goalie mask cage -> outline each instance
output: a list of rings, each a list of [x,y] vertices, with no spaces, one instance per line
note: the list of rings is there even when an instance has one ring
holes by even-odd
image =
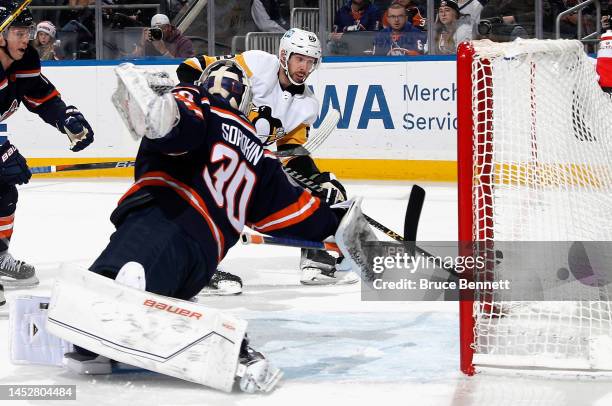
[[[498,280],[514,270],[500,267],[491,260],[496,241],[612,241],[612,101],[598,86],[594,65],[587,57],[580,42],[565,40],[526,40],[499,44],[484,40],[461,44],[457,54],[458,112],[458,169],[459,241],[485,241],[487,264],[484,270],[473,273],[474,280]],[[498,301],[487,291],[475,291],[473,301],[460,301],[460,326],[461,370],[470,375],[482,369],[507,368],[525,370],[550,369],[592,373],[612,370],[612,312],[606,287],[582,301],[546,301],[536,302]],[[504,264],[512,253],[504,253]]]

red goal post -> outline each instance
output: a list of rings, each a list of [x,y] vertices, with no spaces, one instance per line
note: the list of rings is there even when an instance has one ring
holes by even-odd
[[[521,40],[510,43],[496,43],[485,40],[462,43],[457,52],[458,176],[458,209],[459,241],[486,241],[487,250],[498,241],[612,241],[612,101],[599,87],[593,64],[587,57],[580,42],[564,40]],[[571,302],[555,302],[553,297],[547,302],[497,302],[486,292],[475,292],[474,300],[460,301],[460,369],[470,376],[484,367],[556,369],[578,371],[612,370],[612,360],[603,360],[598,349],[612,344],[612,306],[609,297]],[[473,275],[475,280],[496,280],[514,270],[490,265],[482,274]]]

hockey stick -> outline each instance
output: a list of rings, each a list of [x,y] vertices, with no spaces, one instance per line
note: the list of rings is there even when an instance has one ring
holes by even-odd
[[[253,244],[261,244],[282,246],[311,249],[334,251],[340,253],[340,249],[338,248],[337,244],[329,242],[320,242],[296,239],[285,238],[262,235],[257,235],[243,232],[240,237],[241,240],[244,245]]]
[[[70,171],[88,170],[99,169],[105,169],[124,168],[133,167],[136,161],[116,161],[114,162],[107,162],[89,163],[65,165],[47,166],[31,167],[30,170],[33,174],[42,174],[59,172]]]
[[[33,0],[24,0],[18,8],[10,15],[3,21],[0,24],[0,33],[4,31],[22,12],[31,2]]]
[[[330,109],[327,113],[325,118],[317,130],[313,135],[309,137],[308,141],[304,145],[304,147],[311,152],[319,148],[322,143],[326,140],[334,129],[335,129],[340,118],[340,113],[334,109]]]
[[[364,213],[365,220],[375,228],[383,232],[384,234],[397,241],[415,241],[417,232],[418,224],[422,207],[425,199],[425,192],[419,185],[413,185],[409,199],[404,227],[405,234],[410,236],[412,239],[406,239],[399,234],[380,223]],[[295,171],[287,167],[283,167],[284,171],[301,186],[316,193],[322,194],[326,194],[328,191],[318,184]]]
[[[413,185],[408,202],[404,224],[404,233],[405,237],[392,230],[364,213],[364,217],[369,224],[391,238],[397,241],[404,242],[416,242],[417,231],[421,213],[425,197],[425,193],[424,189],[417,185]],[[283,167],[286,173],[301,186],[317,193],[325,194],[327,192],[322,187],[311,180],[288,168]],[[431,258],[437,258],[436,256],[415,244],[410,247],[420,255]],[[442,268],[453,276],[459,277],[460,275],[451,263],[442,263]]]
[[[305,156],[309,155],[321,146],[331,133],[335,129],[340,118],[340,114],[337,110],[331,109],[327,113],[325,118],[317,130],[310,136],[308,140],[303,146],[298,146],[290,149],[274,152],[279,157]]]

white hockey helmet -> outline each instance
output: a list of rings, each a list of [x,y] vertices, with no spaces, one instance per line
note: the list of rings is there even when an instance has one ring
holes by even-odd
[[[246,115],[249,111],[252,99],[251,83],[246,73],[238,63],[230,59],[222,59],[209,64],[204,70],[196,84],[205,88],[212,95],[218,96],[225,100],[234,108],[239,110]]]
[[[295,53],[315,58],[315,62],[310,72],[311,73],[318,67],[322,54],[320,41],[315,33],[296,28],[293,28],[284,33],[280,41],[279,50],[279,56],[280,64],[292,84],[297,85],[301,85],[304,83],[296,83],[291,77],[288,71],[288,62],[292,54]]]

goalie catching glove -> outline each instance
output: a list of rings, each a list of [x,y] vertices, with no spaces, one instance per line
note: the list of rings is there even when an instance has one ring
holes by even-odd
[[[67,106],[65,112],[65,116],[61,124],[60,131],[64,132],[68,137],[70,141],[70,150],[74,152],[81,151],[93,142],[93,137],[94,133],[91,127],[80,111],[75,106]]]
[[[20,185],[26,183],[28,183],[32,175],[25,159],[19,152],[15,146],[8,141],[6,141],[0,148],[0,155],[1,159],[0,166],[0,182],[10,185]]]

